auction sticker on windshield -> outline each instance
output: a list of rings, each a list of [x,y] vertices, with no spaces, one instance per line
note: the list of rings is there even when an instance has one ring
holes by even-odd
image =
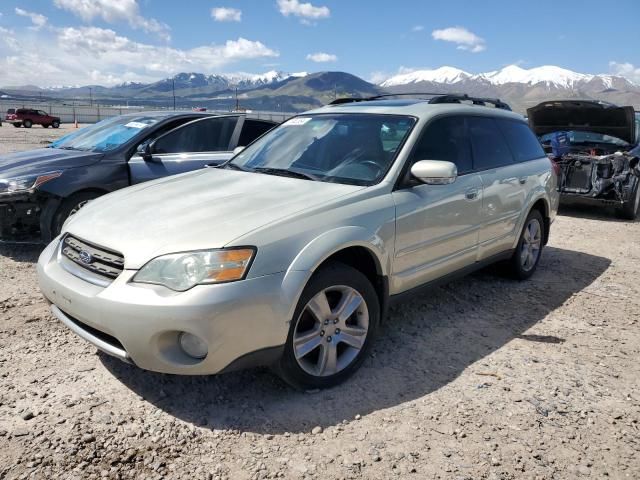
[[[306,124],[307,122],[311,120],[311,118],[309,117],[297,117],[299,118],[294,118],[289,120],[282,125],[285,126],[298,126]]]
[[[133,121],[123,125],[126,127],[140,129],[145,128],[150,125],[145,123]]]

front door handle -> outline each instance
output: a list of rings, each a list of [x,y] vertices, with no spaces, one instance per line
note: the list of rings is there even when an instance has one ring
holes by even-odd
[[[479,192],[477,188],[472,188],[465,191],[465,198],[468,200],[473,200],[476,198],[477,198]]]
[[[527,177],[523,177],[519,178],[519,183],[523,185],[527,182]]]

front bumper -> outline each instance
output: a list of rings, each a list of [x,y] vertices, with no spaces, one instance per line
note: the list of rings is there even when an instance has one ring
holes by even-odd
[[[92,284],[70,273],[59,264],[57,258],[58,238],[41,253],[37,268],[40,287],[46,298],[53,304],[52,311],[62,322],[83,338],[109,354],[148,370],[176,374],[212,374],[234,369],[234,365],[251,366],[253,357],[258,364],[265,359],[258,352],[280,352],[287,338],[289,322],[298,297],[282,288],[285,272],[226,284],[197,286],[185,292],[174,292],[162,286],[130,283],[136,271],[127,269],[107,287]],[[179,332],[188,332],[205,340],[208,346],[208,355],[202,360],[189,357],[178,345]],[[305,284],[309,272],[293,272],[299,278],[301,286]],[[290,271],[286,279],[291,280]]]

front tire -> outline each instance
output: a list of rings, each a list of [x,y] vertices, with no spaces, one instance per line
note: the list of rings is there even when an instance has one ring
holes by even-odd
[[[630,220],[635,220],[640,210],[640,180],[638,180],[633,191],[629,201],[625,202],[620,209],[620,216],[625,219]]]
[[[59,128],[60,124],[60,122],[59,121],[55,121],[51,124],[52,128],[56,129]]]
[[[56,237],[60,232],[66,220],[75,214],[90,201],[100,196],[97,192],[82,192],[70,196],[63,201],[54,216],[51,230],[52,238]]]
[[[359,271],[349,266],[336,262],[323,267],[314,274],[302,293],[292,319],[284,353],[276,367],[277,372],[287,383],[301,390],[332,387],[344,381],[357,370],[368,353],[380,323],[380,305],[378,296],[370,281]]]
[[[525,280],[532,276],[537,268],[542,252],[545,235],[545,224],[541,213],[537,210],[532,210],[527,217],[516,248],[509,262],[510,275],[514,278],[520,280]]]

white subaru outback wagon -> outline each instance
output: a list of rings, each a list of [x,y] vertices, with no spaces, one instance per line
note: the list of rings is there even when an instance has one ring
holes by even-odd
[[[329,105],[293,118],[260,138],[222,166],[170,177],[128,188],[92,201],[66,223],[60,235],[42,253],[38,263],[39,283],[56,317],[79,336],[109,354],[148,370],[177,374],[213,374],[256,365],[271,365],[289,383],[300,388],[321,388],[337,384],[354,372],[366,357],[390,300],[497,261],[505,261],[516,279],[527,279],[535,271],[558,207],[557,173],[522,116],[510,112],[503,102],[459,96],[438,96],[425,99],[370,99]]]

